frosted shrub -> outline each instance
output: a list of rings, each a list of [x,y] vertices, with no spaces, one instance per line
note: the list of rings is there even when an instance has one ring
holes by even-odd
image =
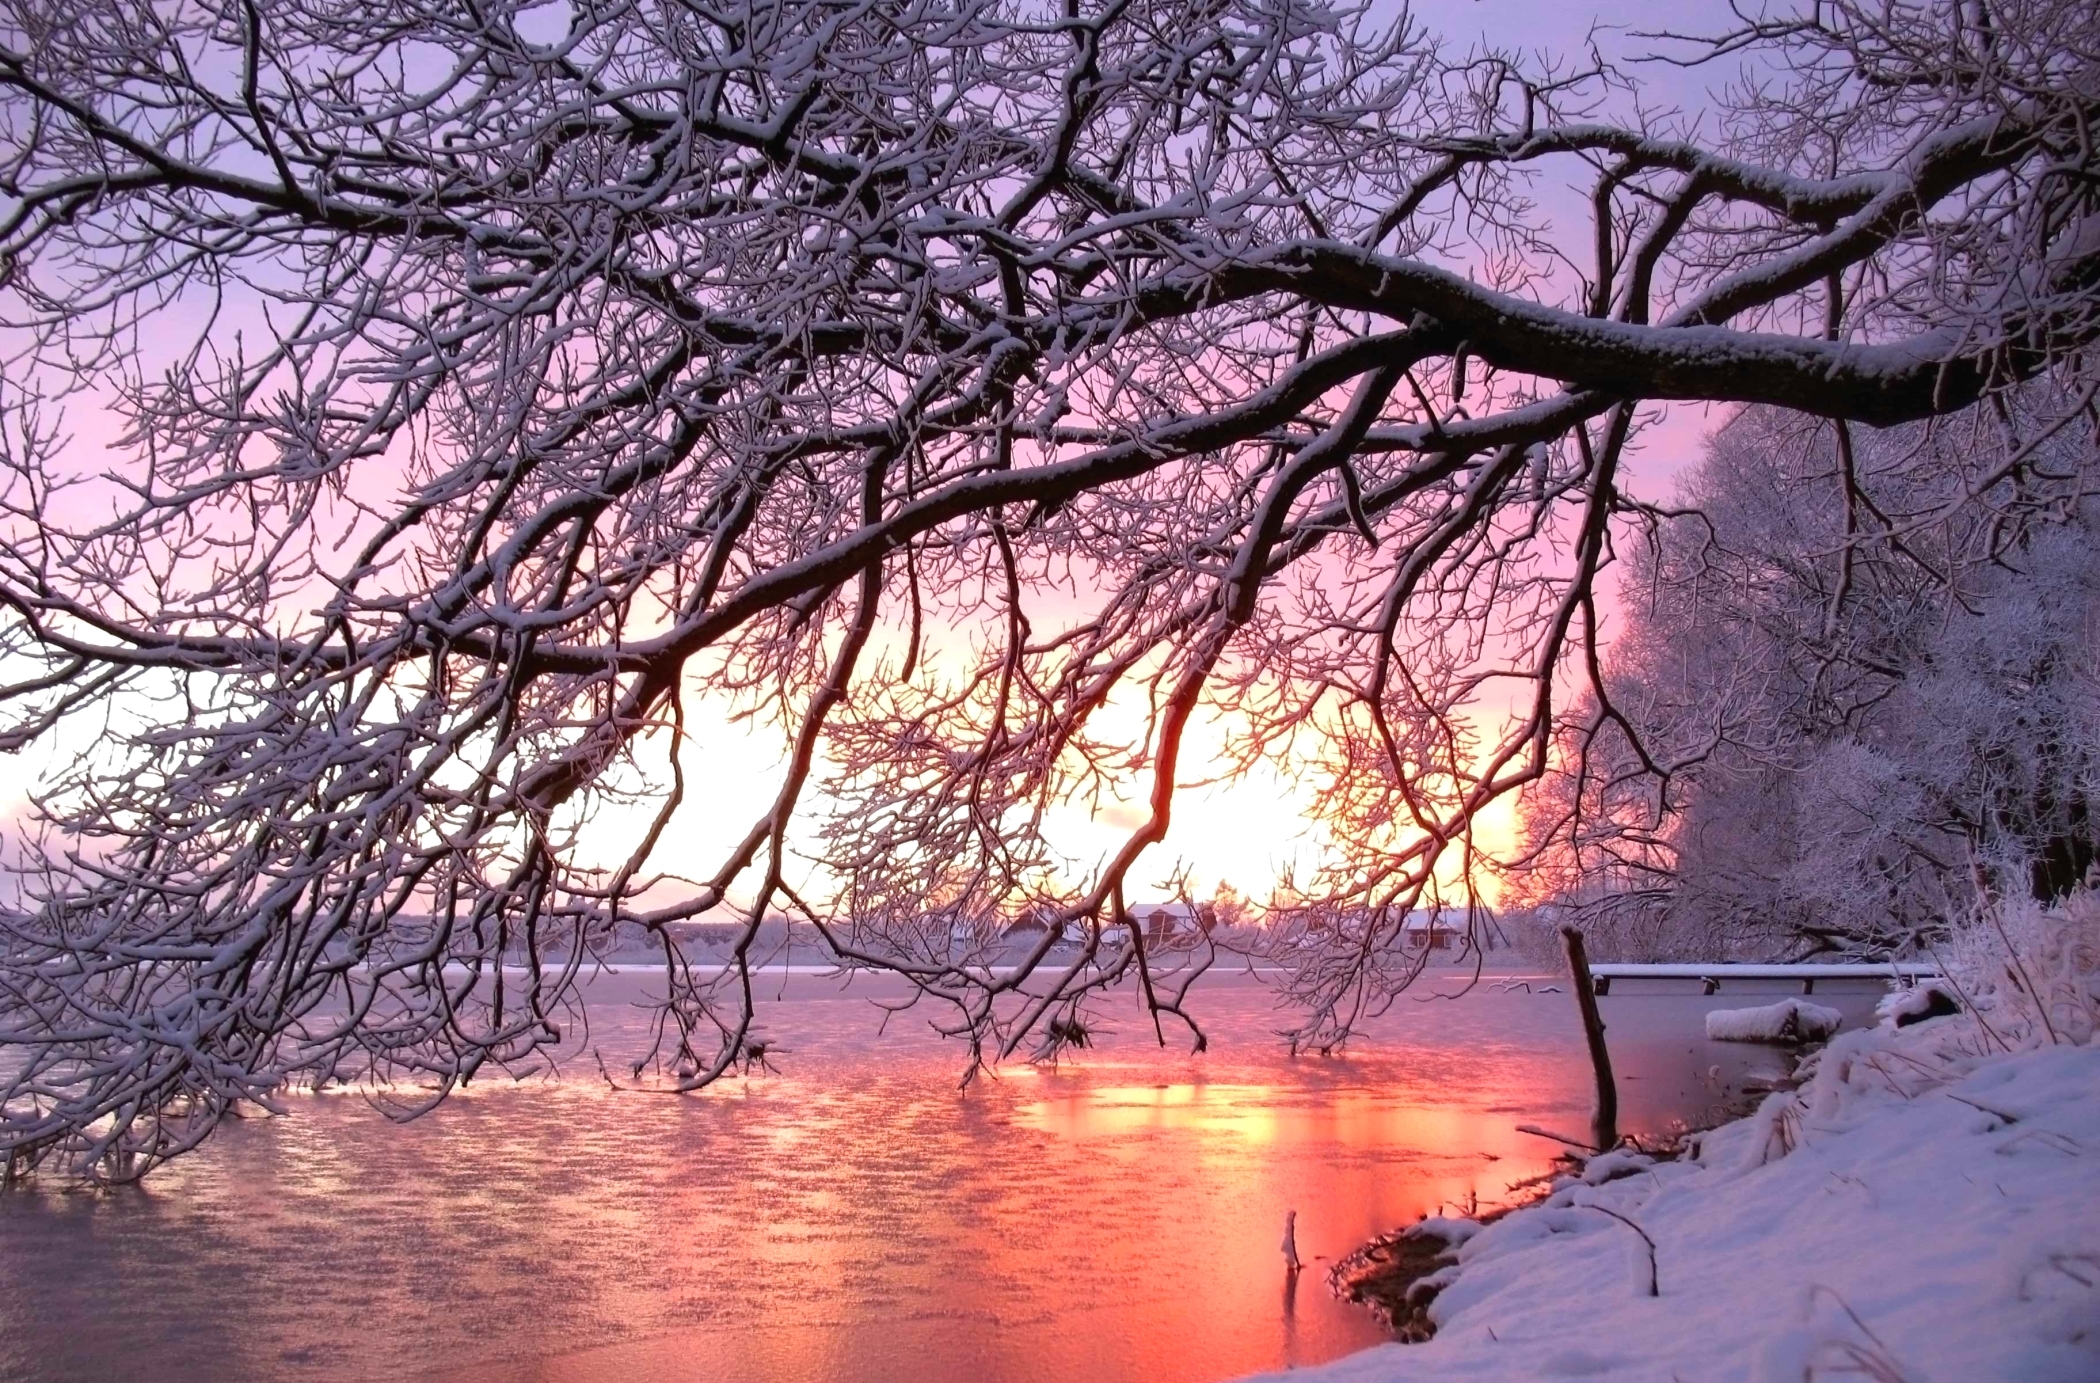
[[[2083,500],[2007,539],[1992,509],[1948,507],[1986,478],[1956,428],[1893,429],[1863,440],[1853,460],[1903,492],[1902,509],[1952,514],[1928,562],[1908,539],[1899,548],[1847,540],[1843,479],[1830,430],[1753,408],[1717,432],[1682,493],[1703,521],[1670,530],[1632,557],[1627,624],[1613,648],[1605,689],[1621,720],[1601,721],[1597,694],[1573,708],[1554,771],[1526,798],[1520,898],[1577,908],[1604,957],[1647,958],[1615,945],[1632,919],[1655,956],[1782,958],[1831,952],[1877,959],[1915,954],[1995,894],[2059,895],[2080,877],[2096,846],[2087,810],[2100,788],[2100,506]],[[2100,431],[2054,433],[2052,465],[2070,474],[2100,462]]]
[[[1968,1000],[1986,1038],[2015,1049],[2059,1044],[2089,1045],[2100,1028],[2100,894],[2086,888],[2053,907],[2025,901],[2002,903],[1973,925],[1959,930],[1948,947],[1947,966]]]

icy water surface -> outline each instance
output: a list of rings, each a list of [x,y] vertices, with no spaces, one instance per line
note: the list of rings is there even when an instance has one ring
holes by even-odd
[[[1527,1121],[1579,1132],[1590,1101],[1573,998],[1566,993],[1474,991],[1458,1001],[1404,999],[1343,1057],[1290,1059],[1272,1033],[1283,1021],[1256,978],[1221,975],[1198,992],[1212,1050],[1195,1057],[1173,1030],[1163,1053],[1131,1000],[1106,1008],[1103,1046],[1051,1072],[1013,1066],[960,1092],[960,1053],[906,1014],[879,1036],[871,1000],[900,988],[803,974],[770,977],[761,1022],[781,1070],[685,1097],[611,1092],[588,1061],[568,1065],[562,1080],[477,1088],[406,1128],[390,1124],[354,1095],[298,1098],[293,1118],[245,1120],[139,1187],[101,1196],[43,1188],[0,1196],[0,1380],[423,1380],[427,1383],[846,1383],[1003,1383],[1007,1380],[1196,1383],[1327,1359],[1383,1339],[1371,1317],[1328,1296],[1322,1262],[1428,1210],[1500,1198],[1510,1183],[1544,1169],[1553,1146],[1514,1129]],[[1602,1002],[1621,1079],[1622,1125],[1645,1132],[1707,1113],[1747,1071],[1778,1069],[1777,1055],[1703,1040],[1702,1011],[1774,997],[1614,994]],[[593,1036],[611,1056],[632,1046],[638,978],[597,980]],[[1289,1206],[1309,1268],[1293,1289],[1282,1273],[1277,1241]],[[1817,996],[1858,1022],[1873,995]]]

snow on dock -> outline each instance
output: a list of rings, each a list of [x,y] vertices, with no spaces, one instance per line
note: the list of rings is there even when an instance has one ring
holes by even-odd
[[[1890,980],[1911,981],[1938,977],[1942,973],[1939,965],[1915,962],[1763,964],[1694,962],[1690,963],[1593,964],[1590,968],[1598,995],[1608,995],[1613,979],[1682,979],[1700,981],[1709,995],[1727,981],[1799,981],[1804,994],[1812,993],[1817,980]]]

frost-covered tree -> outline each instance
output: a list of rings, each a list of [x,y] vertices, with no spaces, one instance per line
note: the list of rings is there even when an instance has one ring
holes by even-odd
[[[1760,409],[1723,428],[1683,488],[1684,519],[1666,525],[1629,567],[1626,632],[1610,653],[1606,699],[1624,720],[1599,718],[1593,696],[1562,727],[1562,758],[1525,804],[1530,864],[1518,881],[1526,899],[1573,905],[1610,944],[1629,954],[1906,953],[2004,896],[2054,899],[2078,884],[2095,857],[2094,803],[2100,780],[2100,512],[2089,499],[2098,458],[2092,418],[2069,418],[2030,447],[2027,502],[2005,477],[1975,430],[2019,425],[2032,401],[2012,395],[1999,414],[1858,434]],[[1847,515],[1846,473],[1866,476],[1876,509]]]
[[[769,915],[815,922],[834,956],[908,976],[973,1055],[1008,1051],[1089,992],[1133,978],[1157,1010],[1181,1012],[1182,982],[1158,983],[1123,903],[1130,870],[1167,833],[1191,718],[1220,715],[1241,761],[1284,755],[1322,782],[1332,853],[1304,894],[1355,923],[1296,955],[1304,1040],[1329,1041],[1407,976],[1387,967],[1407,910],[1471,868],[1477,814],[1542,771],[1566,679],[1596,681],[1594,589],[1618,520],[1644,513],[1620,485],[1625,449],[1654,400],[1745,402],[1884,427],[1957,411],[2041,375],[2074,413],[2089,395],[2100,269],[2092,129],[2100,104],[2100,18],[2054,0],[1801,5],[1707,40],[1656,39],[1663,56],[1748,73],[1715,119],[1663,114],[1612,66],[1449,51],[1360,7],[1295,0],[513,4],[34,0],[0,5],[0,696],[9,748],[96,725],[71,769],[44,786],[0,925],[0,1142],[137,1167],[195,1144],[231,1106],[297,1081],[415,1072],[443,1087],[557,1046],[590,947],[622,925],[663,940],[669,1065],[699,1085],[740,1060],[750,1019],[749,940]],[[704,703],[777,727],[791,751],[740,841],[679,896],[651,886],[665,822],[693,794],[729,792],[694,733]],[[1130,779],[1148,782],[1144,817],[1098,868],[1060,869],[1042,835],[1045,810]],[[995,969],[955,945],[975,919],[1047,903],[1084,938]],[[686,967],[676,927],[733,904],[751,923],[720,982]],[[594,817],[626,800],[653,818],[612,864],[586,850]],[[820,837],[828,895],[807,897],[787,846],[794,821]],[[2019,417],[1988,442],[2008,478],[2051,419]],[[1549,219],[1532,190],[1574,180],[1587,224]]]

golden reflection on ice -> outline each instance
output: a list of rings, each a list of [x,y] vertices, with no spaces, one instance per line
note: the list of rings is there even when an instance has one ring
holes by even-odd
[[[1093,1087],[1033,1104],[1018,1113],[1017,1122],[1073,1138],[1112,1136],[1150,1129],[1178,1129],[1261,1142],[1271,1141],[1277,1135],[1279,1112],[1270,1105],[1279,1092],[1272,1086],[1185,1083],[1143,1087]]]

